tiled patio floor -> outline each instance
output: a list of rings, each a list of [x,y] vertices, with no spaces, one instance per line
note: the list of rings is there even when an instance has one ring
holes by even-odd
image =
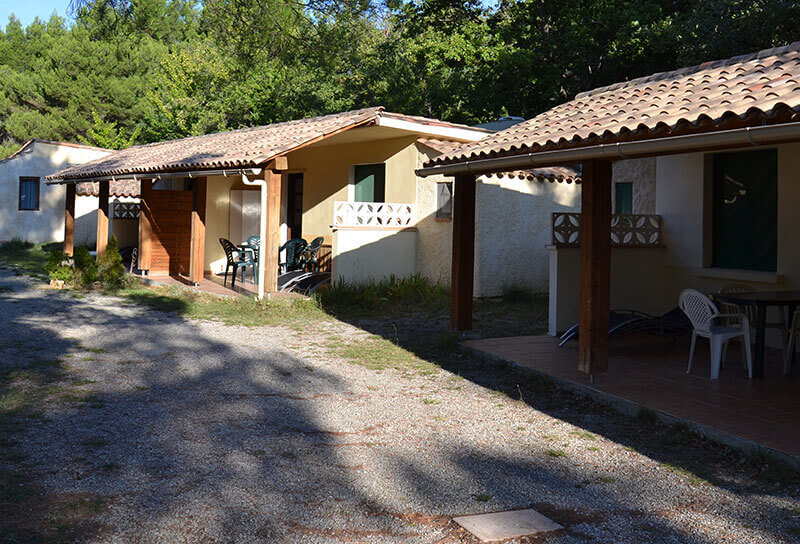
[[[709,351],[707,343],[699,340],[691,376],[685,373],[689,349],[687,340],[674,340],[649,337],[631,337],[612,340],[608,372],[597,376],[594,384],[590,386],[587,375],[577,371],[577,343],[573,342],[559,349],[557,339],[549,336],[530,336],[465,341],[466,346],[480,352],[536,370],[564,381],[628,400],[655,410],[761,444],[800,459],[800,357],[788,377],[782,374],[781,353],[777,350],[767,353],[764,379],[748,380],[742,365],[739,346],[732,345],[718,381],[709,379]]]

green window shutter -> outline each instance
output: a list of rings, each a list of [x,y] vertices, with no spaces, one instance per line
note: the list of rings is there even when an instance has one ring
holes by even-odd
[[[777,149],[714,154],[713,169],[712,263],[713,267],[776,272],[777,263]]]
[[[622,182],[620,183],[615,183],[615,213],[620,214],[633,214],[633,184],[629,182]]]
[[[354,166],[355,201],[360,202],[385,202],[385,166],[382,162],[381,164],[361,165]]]

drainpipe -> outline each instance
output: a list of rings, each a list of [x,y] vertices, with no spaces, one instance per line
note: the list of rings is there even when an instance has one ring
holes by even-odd
[[[265,295],[265,260],[267,244],[267,231],[266,224],[267,202],[267,189],[266,180],[260,179],[249,179],[246,174],[242,173],[241,176],[243,183],[248,186],[256,186],[260,187],[260,208],[259,233],[260,238],[258,256],[258,293],[257,300],[262,300]]]

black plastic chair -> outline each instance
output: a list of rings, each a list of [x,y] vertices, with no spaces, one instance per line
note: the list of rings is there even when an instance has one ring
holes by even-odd
[[[237,272],[242,269],[242,282],[245,282],[245,275],[247,267],[255,267],[255,262],[250,258],[250,254],[241,251],[230,241],[224,238],[220,238],[219,241],[225,252],[227,261],[224,275],[223,286],[226,286],[227,279],[229,271],[232,267],[233,271],[231,289],[234,289],[235,285]]]
[[[295,270],[299,270],[303,268],[303,254],[308,244],[303,238],[295,238],[288,241],[278,248],[279,253],[285,251],[286,252],[285,261],[279,264],[279,273],[285,273]]]
[[[317,237],[305,248],[301,260],[301,268],[314,272],[318,271],[318,254],[324,242],[324,237]]]

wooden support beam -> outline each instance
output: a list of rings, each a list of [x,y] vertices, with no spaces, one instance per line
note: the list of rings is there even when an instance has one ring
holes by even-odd
[[[451,328],[461,331],[472,329],[473,287],[474,273],[475,216],[476,176],[469,174],[455,176],[453,203],[453,217],[451,287]]]
[[[96,248],[98,257],[105,254],[109,237],[109,181],[99,181],[99,199],[97,219],[97,225]]]
[[[148,271],[151,267],[152,251],[152,238],[153,234],[152,217],[150,206],[152,191],[152,181],[143,179],[140,183],[140,203],[139,226],[139,238],[137,258],[137,268],[144,271]]]
[[[580,247],[581,266],[580,274],[579,327],[579,341],[578,362],[579,370],[592,376],[608,370],[610,298],[610,262],[611,258],[610,241],[612,165],[610,161],[602,160],[584,162],[582,172],[582,205]]]
[[[190,256],[190,281],[196,284],[202,283],[204,275],[204,259],[205,237],[206,228],[205,223],[206,207],[207,179],[204,177],[194,179],[193,196],[193,206],[191,214],[191,233]]]
[[[64,246],[64,253],[72,257],[74,251],[75,223],[76,183],[67,183],[66,188],[65,219]]]
[[[266,210],[262,210],[266,218],[266,238],[265,242],[266,252],[263,259],[264,269],[265,292],[277,292],[278,288],[279,246],[280,246],[281,192],[282,175],[280,171],[267,169],[265,174],[267,197]]]
[[[268,163],[267,168],[268,170],[283,171],[288,170],[288,160],[286,156],[278,156],[273,159]]]

